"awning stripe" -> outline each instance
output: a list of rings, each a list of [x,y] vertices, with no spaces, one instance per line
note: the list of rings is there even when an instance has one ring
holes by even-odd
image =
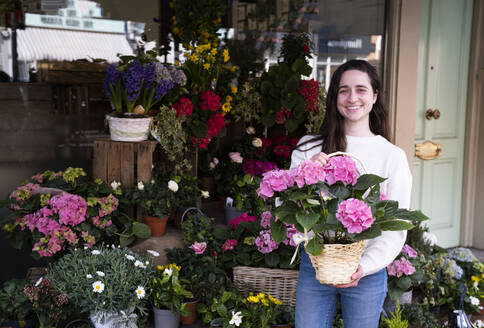
[[[111,63],[118,61],[117,53],[125,55],[134,54],[127,40],[125,35],[121,34],[65,30],[45,28],[28,27],[24,30],[17,30],[18,36],[18,59],[24,61],[46,60],[69,61],[91,58],[96,59],[104,59]]]

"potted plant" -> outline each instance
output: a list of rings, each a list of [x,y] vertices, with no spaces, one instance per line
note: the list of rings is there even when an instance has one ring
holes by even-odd
[[[188,298],[193,298],[193,294],[186,289],[188,282],[179,278],[180,267],[175,264],[169,264],[164,266],[158,266],[154,277],[151,284],[154,315],[156,328],[169,328],[178,327],[180,322],[180,313],[187,316],[189,313],[185,299]]]
[[[419,211],[410,211],[398,208],[398,202],[390,200],[382,200],[378,185],[385,180],[377,175],[368,174],[358,175],[356,165],[351,157],[334,153],[324,167],[317,162],[305,161],[292,170],[278,170],[266,172],[258,190],[258,195],[264,199],[279,197],[282,204],[271,212],[280,220],[271,219],[271,232],[275,242],[281,242],[285,236],[286,224],[293,224],[299,233],[292,238],[305,244],[305,249],[308,253],[316,270],[316,278],[323,283],[330,284],[349,283],[351,276],[357,269],[361,255],[364,249],[364,240],[378,236],[385,230],[404,230],[414,227],[410,222],[429,219]],[[350,213],[353,208],[359,209],[357,219]],[[339,252],[339,260],[331,255]],[[350,250],[355,256],[347,256]],[[314,235],[310,235],[311,230]]]
[[[143,224],[134,223],[132,219],[122,215],[118,209],[119,203],[124,201],[123,195],[119,183],[114,183],[110,186],[99,179],[93,181],[89,179],[82,168],[68,168],[60,172],[47,171],[37,174],[24,184],[13,191],[2,205],[12,212],[1,219],[0,224],[15,248],[26,246],[32,250],[32,256],[36,258],[60,257],[70,249],[86,246],[90,248],[102,242],[118,244],[122,238],[120,234],[128,228],[132,228],[131,234],[145,238]],[[125,242],[132,242],[134,237]]]
[[[60,293],[66,294],[71,304],[81,313],[88,313],[92,322],[96,327],[108,327],[113,324],[121,324],[135,328],[138,316],[147,316],[147,295],[150,290],[150,280],[154,270],[150,256],[136,254],[125,248],[115,247],[114,244],[110,247],[102,245],[93,249],[74,249],[52,265],[49,271],[48,278],[54,282],[54,288]]]
[[[5,282],[4,283],[0,292],[0,326],[9,326],[15,328],[19,328],[24,327],[28,328],[35,327],[32,318],[32,306],[24,292],[24,287],[29,281],[25,279],[12,279]]]
[[[151,108],[159,104],[171,105],[172,101],[180,94],[187,91],[183,88],[186,82],[186,76],[181,70],[173,66],[163,64],[158,60],[156,51],[150,50],[137,56],[120,56],[120,63],[109,65],[104,82],[104,89],[116,112],[106,116],[109,126],[112,140],[119,141],[141,141],[147,139],[152,118],[146,115]]]
[[[66,294],[60,293],[55,290],[52,279],[42,277],[34,284],[27,284],[24,288],[25,295],[27,295],[29,301],[32,305],[33,311],[36,315],[39,328],[44,328],[57,327],[60,321],[66,319],[68,314],[68,307],[69,301]]]

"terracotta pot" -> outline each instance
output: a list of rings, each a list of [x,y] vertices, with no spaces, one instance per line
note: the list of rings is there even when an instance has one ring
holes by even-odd
[[[166,228],[167,218],[162,218],[149,216],[145,216],[144,218],[144,222],[151,228],[151,236],[156,237],[162,236],[166,233]]]
[[[187,303],[187,307],[190,312],[191,312],[189,316],[180,316],[180,320],[181,324],[186,325],[192,324],[196,321],[196,317],[197,311],[196,313],[196,308],[199,302],[198,300],[194,300],[196,301],[188,302]]]

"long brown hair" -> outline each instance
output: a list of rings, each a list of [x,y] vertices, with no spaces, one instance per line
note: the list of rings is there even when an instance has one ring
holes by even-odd
[[[366,73],[369,77],[373,92],[377,95],[377,99],[372,108],[369,119],[370,131],[377,135],[381,135],[390,141],[390,134],[388,118],[388,113],[383,101],[381,85],[376,69],[366,61],[353,59],[348,61],[342,65],[333,73],[327,95],[326,100],[326,112],[324,120],[320,130],[320,135],[313,138],[299,145],[299,147],[308,143],[316,142],[316,145],[309,149],[322,145],[322,151],[328,154],[337,151],[345,151],[347,146],[344,128],[344,117],[338,112],[337,103],[338,91],[342,74],[349,70],[357,70]]]

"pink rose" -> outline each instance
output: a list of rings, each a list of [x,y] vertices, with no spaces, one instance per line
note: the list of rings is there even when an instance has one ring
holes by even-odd
[[[233,162],[238,163],[242,163],[243,161],[243,159],[240,153],[238,152],[230,152],[229,155],[230,158]]]
[[[194,242],[189,248],[193,250],[195,253],[195,254],[199,255],[204,253],[206,249],[207,244],[205,243],[207,242]]]

